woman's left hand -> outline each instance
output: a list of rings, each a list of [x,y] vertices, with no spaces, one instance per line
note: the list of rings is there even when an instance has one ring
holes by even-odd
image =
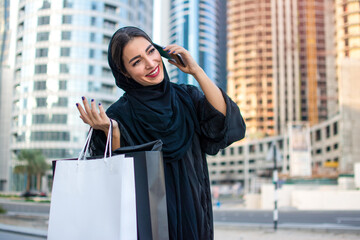
[[[179,63],[178,63],[174,60],[168,60],[169,63],[179,68],[182,72],[187,73],[193,75],[197,73],[201,68],[186,49],[180,46],[175,44],[173,44],[166,46],[163,51],[167,51],[171,56],[175,56],[176,54],[180,54],[185,64],[185,67]]]

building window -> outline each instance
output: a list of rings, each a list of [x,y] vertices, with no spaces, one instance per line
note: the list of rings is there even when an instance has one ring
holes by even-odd
[[[50,22],[50,16],[42,16],[38,17],[38,23],[39,27],[41,25],[48,25]]]
[[[330,126],[327,126],[326,129],[326,138],[330,138]]]
[[[42,7],[39,9],[47,9],[51,8],[51,5],[49,1],[45,0],[43,2],[43,3]]]
[[[221,152],[221,156],[225,156],[226,154],[226,153],[225,149],[222,149]]]
[[[316,134],[315,139],[316,141],[320,141],[321,139],[321,130],[316,130]]]
[[[59,90],[66,90],[67,88],[67,81],[65,80],[60,80],[59,83]]]
[[[238,148],[238,154],[242,154],[243,152],[243,148],[244,147],[240,146]]]
[[[95,50],[93,49],[89,49],[89,58],[94,58],[95,54]]]
[[[60,64],[60,73],[69,73],[69,68],[68,64]]]
[[[116,12],[116,6],[111,5],[109,4],[105,4],[104,7],[104,12],[107,13],[115,14]]]
[[[221,166],[225,166],[226,164],[226,162],[221,162],[221,164],[220,162]]]
[[[317,149],[316,152],[316,154],[321,154],[322,153],[322,149]]]
[[[334,122],[333,127],[333,134],[336,135],[338,134],[338,122]]]
[[[104,20],[103,23],[103,27],[107,29],[114,29],[116,26],[116,22],[109,20]]]
[[[91,8],[92,10],[96,10],[97,8],[97,3],[96,2],[92,2],[91,4]]]
[[[238,170],[238,173],[243,173],[243,170]]]
[[[65,114],[54,114],[50,115],[46,114],[35,114],[34,116],[33,114],[33,119],[32,123],[35,124],[66,124],[67,122],[67,115]]]
[[[259,151],[262,152],[263,152],[263,144],[259,144]]]
[[[42,151],[45,157],[50,159],[61,158],[69,158],[74,155],[72,153],[71,154],[72,150],[62,149],[43,149]]]
[[[47,100],[45,96],[45,98],[43,97],[39,97],[41,98],[36,98],[36,107],[46,107],[47,105]]]
[[[36,51],[36,57],[47,57],[48,55],[48,48],[37,48]]]
[[[68,99],[65,97],[59,97],[58,101],[56,104],[55,102],[53,106],[60,107],[67,107],[68,105]]]
[[[35,74],[46,74],[47,72],[47,65],[45,64],[38,64],[40,65],[35,65]]]
[[[327,146],[326,149],[327,152],[330,152],[331,150],[331,146]]]
[[[218,164],[215,162],[214,162],[210,165],[215,166]]]
[[[238,164],[241,165],[243,164],[243,161],[239,160],[241,161],[238,161]]]
[[[94,73],[94,66],[93,65],[89,65],[88,73],[89,75],[93,75]]]
[[[35,91],[44,90],[46,89],[46,81],[35,81],[34,84],[34,89]]]
[[[70,56],[70,48],[68,47],[64,47],[60,49],[60,56],[65,56],[66,57]]]
[[[338,143],[334,144],[333,148],[335,149],[333,150],[338,149],[338,144],[336,144]]]
[[[231,147],[230,150],[230,155],[234,155],[234,148]]]
[[[254,164],[256,162],[255,159],[249,159],[249,164]]]
[[[37,41],[48,41],[49,39],[49,32],[41,32],[37,33]]]
[[[96,24],[96,17],[91,17],[91,26],[95,26]]]
[[[69,31],[62,31],[61,39],[64,40],[71,40],[71,32]]]
[[[63,3],[63,8],[72,8],[73,6],[73,1],[71,0],[64,0]]]
[[[96,37],[95,33],[90,33],[90,42],[95,42]]]
[[[255,153],[255,145],[249,145],[249,153]]]
[[[30,139],[33,141],[70,141],[70,133],[68,132],[53,132],[39,131],[35,131],[31,133]]]
[[[65,24],[71,24],[72,22],[72,16],[70,15],[63,15],[62,18],[62,23]]]

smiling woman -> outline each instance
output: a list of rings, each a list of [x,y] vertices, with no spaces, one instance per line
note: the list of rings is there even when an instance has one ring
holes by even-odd
[[[155,48],[149,41],[142,37],[137,37],[132,40],[124,47],[123,52],[123,57],[125,68],[127,69],[126,76],[133,79],[137,82],[144,86],[154,85],[160,83],[164,78],[164,74],[163,65],[161,57],[159,53]]]
[[[177,67],[182,71],[193,76],[199,84],[203,93],[196,87],[189,85],[179,85],[171,82],[159,53],[146,33],[136,27],[124,27],[115,32],[109,44],[108,59],[117,86],[125,91],[124,95],[105,112],[101,104],[98,111],[95,102],[91,99],[91,107],[85,97],[82,98],[84,107],[77,103],[81,119],[95,129],[90,145],[92,155],[99,155],[104,153],[108,128],[112,120],[114,128],[112,148],[116,149],[120,147],[138,145],[160,139],[163,143],[163,151],[169,231],[170,239],[213,239],[213,229],[212,206],[209,179],[206,158],[206,154],[216,154],[219,150],[244,137],[245,131],[245,124],[237,106],[227,95],[212,82],[186,49],[177,45],[166,46],[163,50],[172,55],[179,55],[186,64],[182,65],[170,60],[169,63]]]

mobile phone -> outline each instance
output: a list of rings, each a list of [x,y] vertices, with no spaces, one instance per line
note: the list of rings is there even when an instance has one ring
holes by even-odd
[[[180,54],[170,54],[166,51],[159,45],[153,43],[154,47],[158,50],[161,56],[167,59],[175,60],[176,62],[184,67],[186,67],[186,65],[182,58]]]

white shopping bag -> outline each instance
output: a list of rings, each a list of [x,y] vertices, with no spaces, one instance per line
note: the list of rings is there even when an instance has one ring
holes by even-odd
[[[83,239],[90,240],[125,240],[137,239],[136,201],[135,196],[134,163],[132,158],[125,158],[124,155],[119,155],[92,160],[81,160],[82,155],[76,160],[60,160],[56,161],[56,168],[54,178],[51,202],[48,232],[48,240],[79,240]],[[82,152],[82,154],[91,137],[91,131]],[[107,145],[111,145],[111,140],[108,139]]]

